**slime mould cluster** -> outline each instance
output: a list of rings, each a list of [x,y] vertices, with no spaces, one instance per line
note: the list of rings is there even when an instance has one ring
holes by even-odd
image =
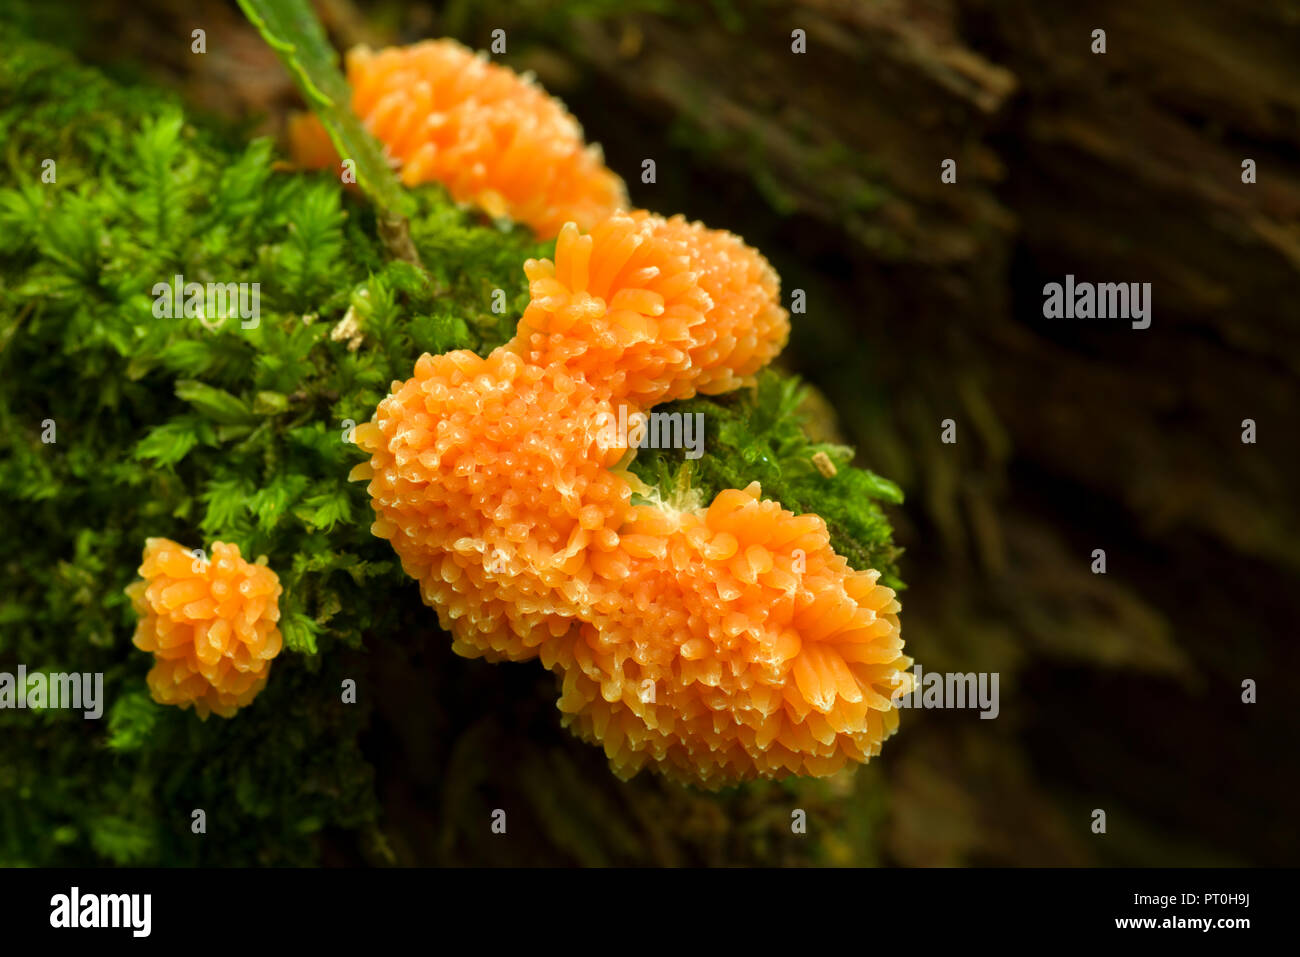
[[[191,707],[205,720],[211,712],[227,718],[252,701],[267,683],[271,661],[282,649],[278,601],[282,588],[275,573],[264,565],[246,562],[237,545],[216,542],[211,559],[191,553],[172,540],[148,539],[138,581],[126,589],[139,619],[133,644],[156,655],[156,663],[146,678],[153,697],[158,703]]]
[[[206,806],[229,800],[263,825],[222,852],[224,861],[311,860],[313,828],[369,826],[375,814],[372,774],[356,740],[365,708],[322,708],[322,691],[347,676],[342,649],[411,626],[398,566],[356,517],[365,493],[340,481],[357,451],[340,440],[339,423],[374,411],[394,377],[474,359],[547,397],[524,414],[553,417],[537,427],[598,429],[602,412],[674,409],[705,413],[708,456],[695,462],[668,448],[631,458],[598,444],[565,449],[548,489],[515,482],[514,514],[538,521],[516,542],[521,523],[461,498],[449,507],[500,547],[478,561],[441,545],[430,508],[402,498],[418,578],[437,568],[449,620],[459,602],[480,601],[504,626],[491,635],[452,625],[458,652],[503,657],[535,656],[564,675],[566,720],[581,735],[604,742],[621,774],[646,762],[696,782],[710,741],[721,749],[703,779],[715,783],[763,774],[814,773],[871,751],[893,720],[863,684],[859,703],[845,678],[879,667],[839,653],[853,615],[824,635],[804,624],[834,609],[803,600],[817,593],[856,608],[867,583],[833,552],[897,585],[889,527],[877,501],[898,501],[890,483],[849,465],[850,450],[811,442],[798,426],[799,386],[794,378],[764,369],[785,338],[774,273],[733,236],[638,212],[617,216],[623,188],[602,166],[583,202],[553,184],[544,205],[509,207],[542,241],[447,201],[441,182],[417,190],[411,233],[430,276],[386,257],[364,208],[331,178],[278,171],[269,142],[221,140],[156,91],[119,87],[0,24],[0,125],[25,171],[59,155],[57,188],[26,173],[0,191],[0,363],[0,500],[47,534],[0,539],[7,579],[0,653],[47,668],[74,661],[104,672],[109,711],[102,747],[17,747],[26,735],[0,734],[0,792],[40,794],[40,800],[1,803],[0,858],[37,863],[83,852],[121,863],[195,860],[186,834],[172,834],[163,805]],[[262,320],[256,329],[152,319],[146,291],[178,271],[197,277],[262,279]],[[236,542],[267,566],[235,559],[235,579],[251,574],[258,593],[234,601],[216,567],[195,571],[189,551],[155,537],[163,527],[184,542]],[[491,212],[528,201],[481,143],[478,187],[460,197]],[[112,641],[130,622],[156,663],[148,678]],[[352,310],[362,348],[330,339],[334,319]],[[184,721],[183,706],[226,715],[258,698],[235,722]],[[536,564],[555,542],[568,549],[576,513],[579,547],[558,566]],[[487,308],[493,288],[505,288],[520,328]],[[476,377],[467,377],[449,415],[472,415]],[[498,484],[521,475],[512,450],[492,463]],[[539,184],[563,181],[533,158],[522,167]],[[869,590],[883,629],[892,598],[879,586]],[[18,843],[16,835],[59,832],[49,849]],[[818,451],[833,457],[839,474],[828,479],[810,463]],[[789,509],[825,517],[796,516],[745,487],[754,479]],[[44,444],[33,422],[58,422],[58,445]],[[567,514],[567,474],[582,505]],[[383,414],[357,435],[374,444]],[[31,719],[15,711],[0,717],[7,728]],[[275,681],[264,682],[279,632]],[[141,781],[165,782],[141,802]],[[606,273],[620,255],[639,266]],[[77,383],[52,393],[33,382]],[[773,638],[758,622],[787,622]],[[492,142],[509,143],[504,120]]]
[[[760,499],[758,486],[722,491],[706,509],[631,503],[638,482],[618,467],[626,448],[604,440],[603,428],[623,402],[635,416],[668,397],[735,388],[775,355],[786,339],[786,315],[775,303],[775,278],[763,258],[730,235],[643,213],[613,216],[586,236],[567,225],[558,239],[555,260],[528,263],[532,299],[515,338],[483,358],[464,351],[420,358],[413,378],[395,388],[356,439],[373,457],[353,474],[367,479],[377,514],[374,533],[389,540],[463,655],[515,660],[538,658],[561,677],[560,710],[580,737],[603,745],[615,773],[629,777],[647,763],[676,778],[715,787],[756,776],[823,775],[876,754],[898,721],[890,699],[910,661],[902,656],[895,594],[874,571],[855,571],[830,547],[825,522]]]
[[[445,38],[375,53],[363,46],[351,50],[346,59],[353,108],[398,164],[405,184],[441,183],[457,201],[475,204],[491,215],[525,223],[541,237],[551,238],[570,220],[586,230],[628,202],[622,180],[605,166],[598,147],[585,145],[581,128],[561,103],[531,81]],[[323,168],[338,161],[322,123],[309,113],[291,119],[290,137],[295,156],[304,167]]]
[[[755,777],[828,774],[876,755],[899,721],[890,696],[908,683],[894,593],[875,570],[856,571],[832,549],[825,522],[761,499],[759,485],[721,491],[706,508],[632,503],[633,494],[661,498],[627,472],[628,443],[604,441],[608,424],[644,416],[656,404],[745,386],[784,346],[789,329],[775,274],[764,258],[729,233],[640,211],[607,215],[584,233],[575,224],[612,199],[607,177],[573,169],[572,159],[594,155],[564,137],[558,150],[538,149],[521,117],[538,108],[536,88],[450,44],[422,44],[414,49],[350,57],[355,106],[410,180],[442,174],[463,197],[506,196],[543,233],[564,217],[552,260],[528,261],[530,299],[514,338],[484,358],[467,351],[425,356],[355,437],[372,458],[352,475],[370,482],[377,536],[388,539],[462,655],[514,660],[538,659],[560,676],[565,723],[583,738],[602,745],[616,774],[628,778],[647,764],[673,778],[713,788]],[[456,119],[467,95],[462,76],[493,70],[480,112],[494,138]],[[519,195],[524,168],[543,192],[534,202]],[[564,204],[548,186],[586,184]],[[541,108],[539,126],[554,126],[561,107]],[[472,175],[457,159],[474,156]]]

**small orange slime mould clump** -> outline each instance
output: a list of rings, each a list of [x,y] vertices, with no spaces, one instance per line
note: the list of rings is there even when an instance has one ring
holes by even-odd
[[[211,711],[227,718],[252,701],[266,684],[272,659],[281,652],[278,599],[283,590],[275,573],[265,566],[244,561],[236,544],[214,543],[208,562],[168,538],[149,538],[146,543],[143,562],[138,571],[142,578],[125,589],[140,617],[133,641],[138,648],[154,653],[156,662],[146,678],[155,702],[194,709],[205,720]]]
[[[759,254],[728,233],[638,211],[612,217],[585,235],[569,224],[558,237],[555,259],[527,262],[531,299],[514,339],[484,358],[463,350],[418,359],[413,378],[397,384],[355,439],[371,456],[352,476],[370,480],[375,534],[388,539],[463,656],[521,661],[536,658],[560,677],[565,724],[586,740],[602,745],[615,773],[627,778],[647,764],[674,778],[713,788],[760,776],[824,775],[872,757],[899,723],[890,694],[908,684],[895,595],[873,571],[855,571],[831,548],[825,521],[761,499],[759,485],[723,491],[706,508],[632,503],[633,492],[656,499],[627,469],[628,449],[608,432],[623,405],[628,419],[665,400],[736,388],[779,352],[789,332],[776,275]]]
[[[599,147],[586,145],[580,126],[559,101],[547,95],[533,80],[475,54],[455,41],[443,39],[374,52],[364,46],[353,49],[346,57],[347,76],[353,90],[352,108],[398,166],[405,185],[441,182],[456,201],[474,204],[494,216],[506,216],[530,226],[540,238],[551,239],[568,220],[588,229],[628,203],[623,181],[605,166]],[[289,132],[293,154],[301,165],[320,169],[337,162],[337,156],[324,128],[312,114],[302,114],[291,120]]]

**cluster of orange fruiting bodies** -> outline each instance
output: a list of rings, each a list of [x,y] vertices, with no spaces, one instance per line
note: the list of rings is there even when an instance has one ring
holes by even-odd
[[[616,774],[629,777],[648,764],[673,778],[716,787],[755,777],[828,774],[876,755],[899,721],[890,696],[911,689],[893,591],[834,552],[824,521],[761,499],[759,485],[723,491],[707,506],[663,502],[626,469],[634,452],[609,437],[609,423],[629,421],[665,401],[737,389],[777,355],[789,335],[776,275],[762,256],[729,233],[640,211],[626,213],[622,182],[604,166],[564,107],[529,82],[448,40],[348,57],[354,108],[383,143],[408,184],[438,180],[458,199],[529,224],[542,238],[558,235],[554,259],[526,263],[531,299],[513,339],[484,358],[463,350],[422,358],[354,437],[371,456],[351,477],[369,480],[377,535],[388,539],[462,655],[519,661],[538,658],[561,678],[564,721],[583,738],[602,745]],[[228,715],[258,694],[279,644],[276,576],[220,543],[203,569],[175,542],[151,538],[132,596],[142,617],[135,644],[159,656],[148,681],[156,699]],[[309,117],[291,133],[299,162],[323,167],[335,158],[322,128]]]
[[[146,680],[156,702],[194,709],[205,720],[210,712],[227,718],[252,701],[266,684],[271,661],[281,650],[278,600],[282,590],[276,574],[265,566],[244,561],[236,544],[214,543],[210,560],[195,556],[177,542],[161,538],[149,538],[139,570],[142,579],[126,588],[139,618],[133,644],[155,655],[156,661]]]
[[[458,202],[473,203],[495,216],[506,216],[530,226],[541,238],[553,238],[566,221],[574,221],[587,229],[628,203],[621,179],[605,166],[598,147],[585,145],[581,128],[561,103],[532,82],[446,38],[375,53],[361,46],[346,57],[347,75],[353,91],[352,108],[385,147],[406,185],[441,182]],[[322,168],[339,161],[322,125],[312,114],[304,114],[291,120],[290,137],[296,159],[305,167]]]
[[[854,571],[830,546],[826,525],[817,515],[796,515],[761,497],[759,487],[723,491],[706,508],[632,502],[634,490],[653,497],[626,469],[628,450],[606,438],[620,404],[633,416],[664,400],[735,389],[778,353],[789,333],[775,274],[762,256],[728,233],[638,211],[610,217],[585,235],[569,224],[558,237],[555,259],[527,262],[531,300],[513,340],[483,358],[465,350],[419,358],[414,377],[395,386],[355,439],[372,457],[352,477],[370,480],[375,534],[388,539],[463,656],[516,660],[538,658],[561,678],[560,710],[581,738],[602,744],[616,774],[629,777],[648,763],[672,777],[713,788],[756,776],[823,775],[873,756],[898,724],[890,696],[908,683],[894,595],[874,571]]]

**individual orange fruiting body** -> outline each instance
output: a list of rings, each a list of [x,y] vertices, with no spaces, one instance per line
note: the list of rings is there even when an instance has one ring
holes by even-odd
[[[378,51],[358,46],[346,56],[347,76],[353,90],[352,108],[384,146],[406,185],[441,182],[456,201],[474,204],[494,216],[506,216],[530,226],[543,240],[554,237],[565,222],[573,221],[588,229],[628,203],[623,181],[605,166],[599,147],[586,145],[580,126],[559,101],[549,96],[531,79],[476,54],[455,41],[443,39]],[[322,125],[311,115],[294,118],[289,131],[293,155],[301,165],[318,169],[338,160]]]
[[[640,212],[612,217],[585,235],[567,225],[557,241],[556,259],[528,262],[531,299],[514,339],[484,358],[466,351],[423,357],[354,437],[371,456],[352,476],[370,479],[375,534],[388,539],[463,656],[516,660],[538,659],[561,678],[560,710],[579,737],[602,745],[614,771],[625,778],[647,765],[676,779],[714,788],[755,777],[828,774],[875,755],[899,722],[890,695],[910,687],[893,590],[879,583],[876,571],[855,571],[831,548],[824,520],[761,499],[759,486],[722,491],[706,508],[632,502],[633,492],[655,499],[626,468],[629,450],[609,426],[668,399],[736,388],[780,351],[789,329],[773,272],[760,255],[729,234]]]
[[[779,278],[764,258],[729,232],[709,229],[678,216],[667,219],[640,210],[608,217],[585,236],[571,223],[558,236],[555,262],[531,260],[524,267],[530,282],[530,301],[510,347],[535,365],[556,364],[605,385],[613,397],[647,409],[654,404],[695,395],[727,392],[745,384],[783,349],[789,333],[788,313],[778,305]]]
[[[211,712],[228,718],[252,701],[267,683],[271,660],[281,652],[278,599],[283,590],[275,573],[264,565],[244,561],[236,544],[214,543],[210,559],[197,557],[179,543],[163,538],[147,539],[139,579],[126,589],[139,618],[133,641],[138,648],[154,653],[156,660],[146,679],[155,702],[194,709],[205,720]]]

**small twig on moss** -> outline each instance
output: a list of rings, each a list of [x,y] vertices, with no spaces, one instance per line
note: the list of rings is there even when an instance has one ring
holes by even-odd
[[[818,451],[812,457],[812,462],[821,475],[827,478],[831,478],[837,476],[838,470],[831,458],[825,451]]]

